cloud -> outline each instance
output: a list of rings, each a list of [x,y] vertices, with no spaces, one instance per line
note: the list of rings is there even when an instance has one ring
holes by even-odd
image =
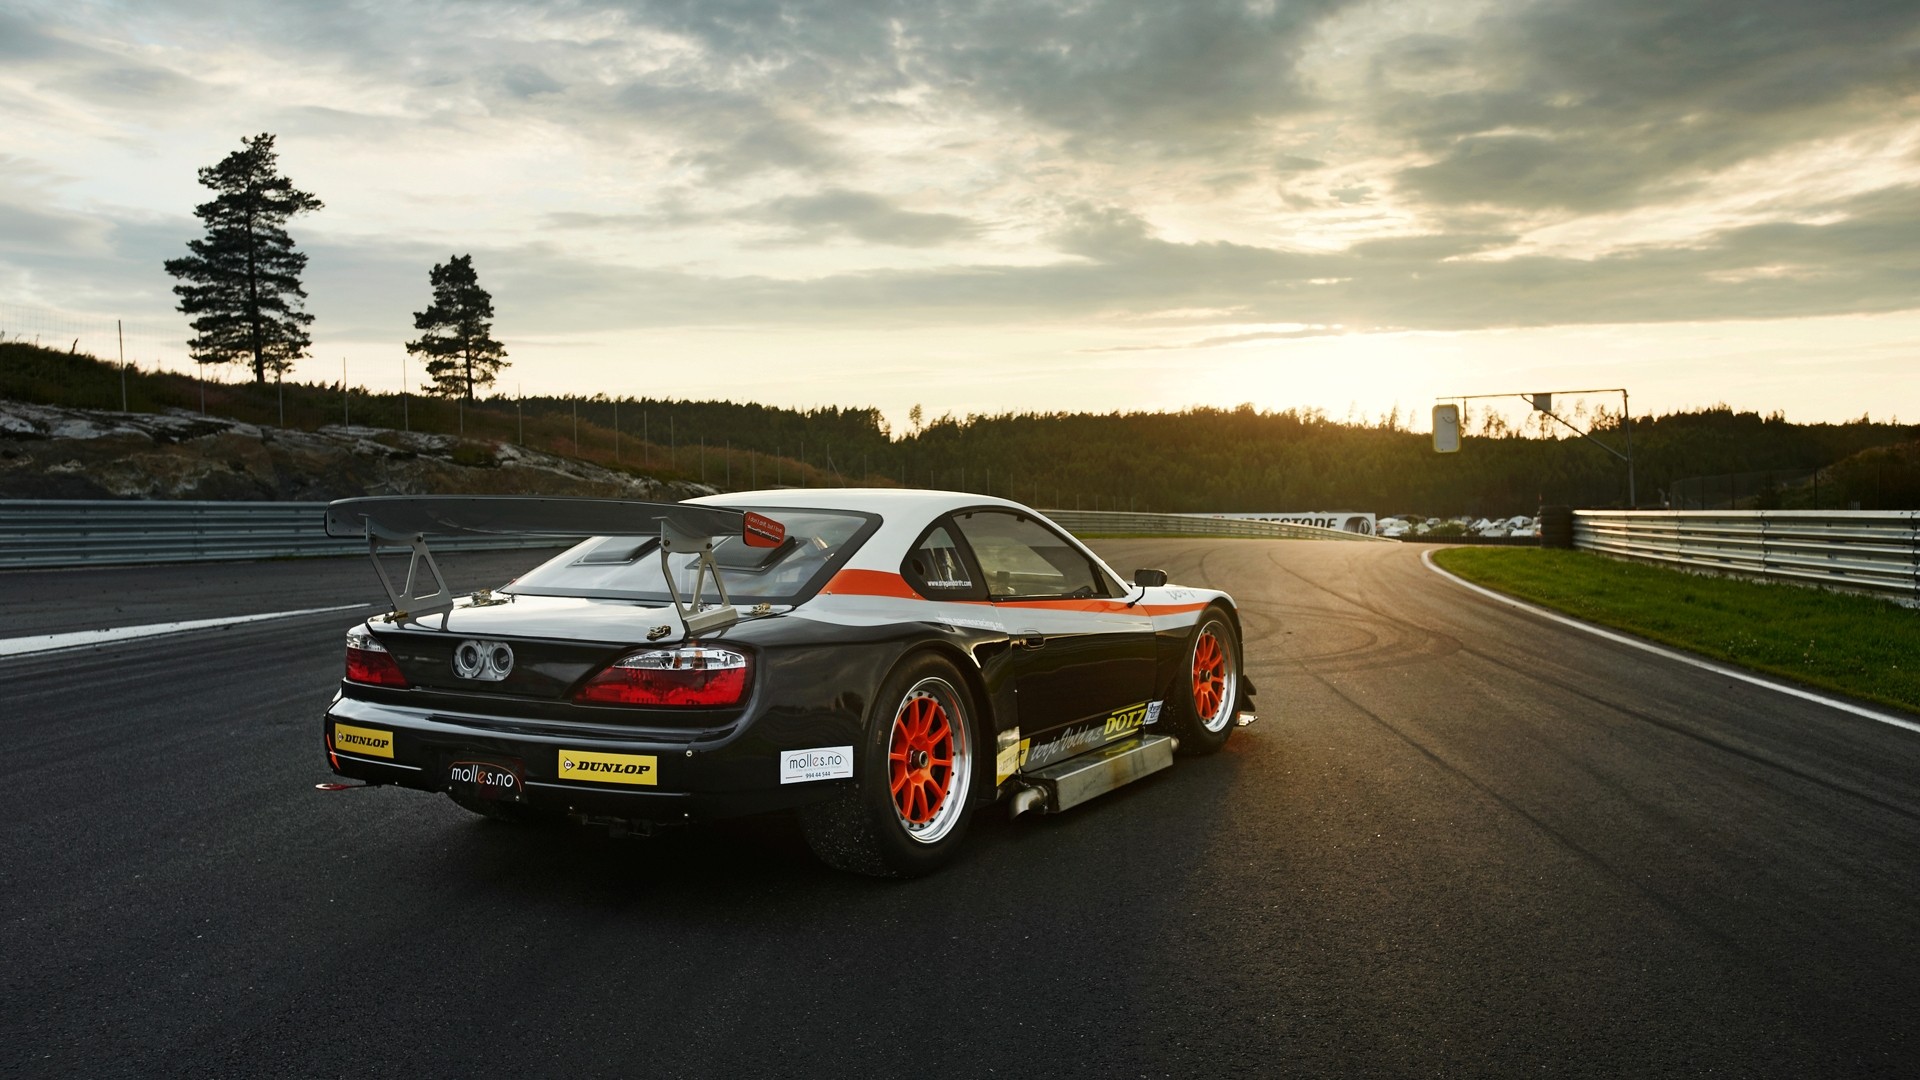
[[[1544,0],[1498,7],[1464,39],[1414,35],[1383,49],[1373,61],[1374,113],[1385,128],[1407,137],[1432,160],[1397,174],[1402,189],[1441,204],[1489,204],[1521,209],[1611,210],[1678,195],[1703,175],[1811,139],[1887,118],[1888,110],[1920,93],[1920,6],[1886,0],[1843,0],[1815,5],[1793,0],[1706,0],[1678,5],[1667,0]]]
[[[102,55],[96,50],[80,45],[60,36],[46,32],[35,22],[0,10],[0,61],[11,63],[29,63],[47,61],[70,61],[78,59],[89,59]]]
[[[540,67],[532,64],[510,64],[491,72],[494,83],[514,98],[525,99],[564,92],[565,85]]]
[[[1195,341],[1145,345],[1114,346],[1083,350],[1090,353],[1109,353],[1171,351],[1214,348],[1268,341],[1296,340],[1342,334],[1346,332],[1341,326],[1313,327],[1284,331],[1265,331],[1216,336]]]
[[[1880,162],[1882,190],[1838,201],[1754,181],[1737,229],[1705,217],[1662,232],[1659,245],[1597,240],[1598,258],[1540,254],[1542,224],[1601,234],[1618,215],[1683,211],[1694,193],[1771,154],[1913,120],[1920,97],[1920,8],[1909,2],[1494,0],[1475,18],[1440,0],[845,0],[670,0],[460,5],[460,19],[423,5],[149,3],[122,7],[43,5],[0,16],[10,118],[48,97],[15,166],[60,178],[31,195],[0,189],[0,269],[84,290],[166,297],[158,263],[197,230],[187,221],[157,254],[146,240],[188,205],[159,207],[127,162],[155,157],[154,105],[176,132],[282,130],[283,148],[322,141],[340,180],[377,179],[395,190],[360,200],[362,214],[418,209],[400,228],[350,218],[346,198],[300,235],[320,324],[397,339],[424,296],[425,270],[451,250],[474,251],[510,331],[563,334],[634,327],[1077,324],[1113,318],[1133,342],[1140,312],[1210,312],[1155,322],[1196,349],[1298,331],[1220,332],[1221,325],[1436,329],[1792,316],[1914,307],[1917,160]],[[78,119],[94,130],[69,159],[59,126]],[[928,267],[949,244],[977,263]],[[1357,29],[1331,47],[1334,23]]]
[[[0,258],[31,253],[62,253],[76,250],[102,252],[106,250],[105,235],[110,227],[98,218],[63,212],[51,212],[38,208],[0,201]]]
[[[1152,142],[1177,147],[1243,135],[1250,123],[1302,110],[1315,100],[1296,72],[1300,54],[1321,19],[1347,5],[1339,0],[1249,3],[1238,0],[1088,0],[1084,2],[1005,5],[990,2],[920,7],[921,17],[904,20],[915,45],[914,57],[933,81],[987,103],[1011,108],[1072,136]]]
[[[773,168],[818,173],[840,160],[829,136],[771,103],[744,94],[683,84],[634,80],[615,94],[614,103],[632,120],[652,128],[669,130],[687,145],[677,156],[718,180],[738,179]]]
[[[23,74],[41,86],[67,96],[110,107],[149,109],[177,107],[199,95],[204,88],[194,79],[167,68],[148,63],[126,54],[132,51],[101,48],[44,29],[41,25],[0,12],[0,62]]]
[[[1234,322],[1346,327],[1349,331],[1502,327],[1738,319],[1765,312],[1777,318],[1901,310],[1913,307],[1912,282],[1920,272],[1920,188],[1901,188],[1836,203],[1829,225],[1773,224],[1726,230],[1689,246],[1640,248],[1594,259],[1547,256],[1494,259],[1455,256],[1501,243],[1504,237],[1431,238],[1366,245],[1340,252],[1300,253],[1229,243],[1173,243],[1155,236],[1138,218],[1107,208],[1080,207],[1060,235],[1078,258],[1045,266],[972,266],[840,274],[798,281],[632,269],[575,260],[555,246],[501,253],[502,298],[518,293],[530,311],[550,312],[547,333],[583,320],[594,327],[737,324],[802,326],[904,322],[932,325],[1078,321],[1124,312],[1163,311],[1180,305],[1236,311]],[[1206,339],[1197,345],[1230,344],[1232,339]]]
[[[900,209],[890,200],[877,194],[836,188],[805,196],[787,196],[770,201],[758,208],[757,217],[790,228],[795,240],[816,241],[841,235],[869,243],[910,247],[927,247],[974,236],[980,231],[977,222],[955,214],[917,212]]]

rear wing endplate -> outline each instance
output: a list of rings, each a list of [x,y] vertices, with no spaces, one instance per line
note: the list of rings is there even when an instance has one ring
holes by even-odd
[[[492,496],[375,496],[334,501],[325,508],[325,531],[330,537],[365,538],[379,578],[393,604],[392,621],[449,611],[455,600],[426,543],[427,534],[460,535],[585,537],[600,536],[658,536],[664,573],[677,614],[691,636],[724,628],[739,618],[712,557],[716,538],[739,535],[757,546],[764,545],[771,530],[785,531],[768,519],[734,510],[693,505],[605,499]],[[697,569],[691,596],[681,596],[667,557],[687,553],[696,555]],[[380,552],[401,547],[411,549],[406,578],[398,589],[382,562]],[[720,597],[718,605],[706,605],[702,598],[709,578]]]

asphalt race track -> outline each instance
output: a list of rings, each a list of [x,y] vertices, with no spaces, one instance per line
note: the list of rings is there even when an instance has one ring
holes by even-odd
[[[1920,735],[1651,656],[1480,598],[1422,567],[1415,545],[1137,539],[1096,544],[1124,572],[1147,565],[1239,596],[1263,718],[1227,747],[1062,816],[1007,821],[1002,807],[984,813],[959,864],[928,880],[887,884],[822,870],[784,821],[748,821],[637,841],[491,825],[438,798],[388,788],[329,793],[317,721],[339,675],[347,611],[0,660],[0,1071],[9,1076],[943,1076],[1088,1077],[1585,1075],[1764,1076],[1910,1075],[1920,1042]],[[0,574],[0,638],[376,600],[382,594],[363,559]],[[499,583],[537,557],[524,552],[449,558],[456,588]]]

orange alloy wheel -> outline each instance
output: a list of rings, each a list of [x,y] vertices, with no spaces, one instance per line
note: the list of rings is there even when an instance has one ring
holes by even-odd
[[[1227,672],[1226,656],[1220,640],[1209,626],[1196,641],[1193,653],[1192,679],[1195,713],[1204,722],[1211,722],[1218,715],[1223,703]]]
[[[926,827],[936,819],[951,790],[954,768],[954,732],[946,711],[939,700],[929,694],[914,694],[903,702],[894,722],[889,745],[890,789],[897,814],[910,830]]]

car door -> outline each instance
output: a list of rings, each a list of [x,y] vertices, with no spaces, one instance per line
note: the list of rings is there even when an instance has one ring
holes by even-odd
[[[1028,767],[1038,767],[1133,733],[1141,726],[1153,688],[1155,649],[1152,624],[1146,613],[1126,605],[1123,589],[1075,543],[1028,514],[995,508],[957,513],[952,517],[983,577],[989,601],[1011,636],[1016,714]]]

